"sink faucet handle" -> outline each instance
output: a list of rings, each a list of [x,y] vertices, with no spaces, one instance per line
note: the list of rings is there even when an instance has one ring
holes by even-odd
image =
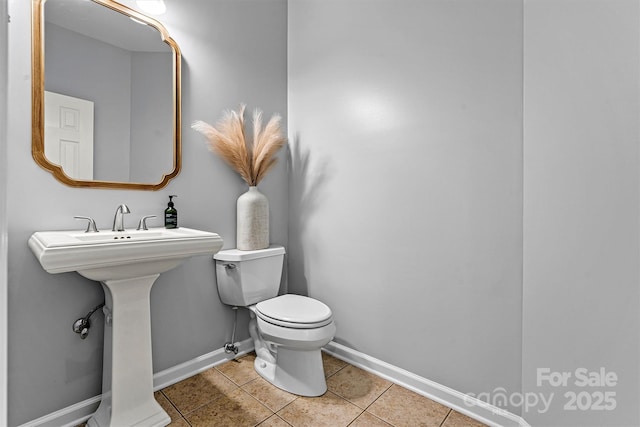
[[[85,232],[98,232],[98,230],[95,222],[93,218],[85,216],[74,216],[75,219],[86,220],[88,221],[87,226]]]
[[[142,217],[139,222],[136,230],[148,230],[146,222],[147,219],[152,218],[156,218],[156,215],[148,215]]]

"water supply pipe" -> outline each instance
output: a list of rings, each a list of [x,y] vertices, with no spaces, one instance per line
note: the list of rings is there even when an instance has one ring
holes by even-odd
[[[232,333],[231,342],[229,342],[225,343],[224,348],[225,352],[229,354],[230,353],[232,353],[237,354],[239,350],[238,349],[238,348],[235,344],[235,333],[236,335],[237,318],[238,308],[239,307],[235,306],[231,308],[234,310],[234,320]]]

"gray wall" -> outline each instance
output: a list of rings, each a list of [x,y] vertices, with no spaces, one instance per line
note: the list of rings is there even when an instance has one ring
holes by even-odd
[[[289,3],[289,126],[292,143],[292,172],[290,188],[290,288],[326,302],[336,314],[337,342],[463,392],[479,393],[500,387],[519,392],[521,367],[522,221],[522,2],[507,0],[408,0],[401,3],[390,1],[295,0]]]
[[[384,1],[297,0],[289,3],[289,126],[293,144],[290,195],[290,287],[327,302],[335,312],[338,342],[463,392],[486,393],[493,404],[506,395],[510,409],[536,426],[640,426],[639,353],[640,330],[638,193],[639,67],[639,2],[632,0],[446,0]],[[614,387],[577,387],[575,369],[599,371],[601,367],[620,378]],[[615,410],[567,409],[567,392],[584,393],[581,402],[597,402],[599,392],[614,392]],[[567,387],[537,386],[538,368],[573,374]],[[553,398],[550,408],[522,406],[518,396]]]
[[[132,79],[131,108],[132,116],[130,154],[130,178],[131,182],[156,183],[161,182],[163,176],[173,170],[173,136],[171,123],[173,119],[173,91],[169,83],[173,81],[173,67],[172,54],[168,52],[132,52],[131,58],[132,66]]]
[[[640,369],[639,214],[639,82],[640,76],[639,55],[640,5],[636,0],[592,0],[576,2],[571,0],[526,0],[525,8],[524,255],[523,342],[523,392],[555,395],[548,411],[540,413],[535,408],[525,415],[533,425],[586,426],[640,426]],[[600,368],[619,377],[615,385],[584,387],[577,385],[576,369],[600,372]],[[571,374],[566,386],[537,382],[539,369]],[[613,403],[601,402],[610,409],[615,402],[615,410],[588,410],[601,393],[614,393]],[[570,393],[579,394],[584,410],[572,405]]]
[[[8,81],[8,9],[6,0],[0,0],[0,131],[0,424],[6,424],[7,414],[7,384],[6,371],[7,365],[6,354],[7,332],[7,248],[8,236],[6,216],[7,207],[6,203],[7,181],[6,169],[7,165],[7,123],[8,89],[7,85]]]
[[[51,229],[78,229],[82,226],[71,217],[80,214],[94,216],[100,228],[110,228],[116,205],[126,202],[133,212],[126,219],[126,227],[133,227],[141,215],[151,214],[162,215],[170,194],[179,194],[176,202],[180,225],[219,232],[228,248],[235,246],[235,201],[246,187],[238,176],[206,149],[201,135],[190,129],[190,123],[198,119],[215,122],[224,110],[245,101],[250,108],[261,107],[267,116],[275,113],[286,114],[286,2],[282,0],[225,0],[207,1],[167,1],[168,13],[161,19],[183,52],[183,171],[169,186],[158,192],[80,189],[65,186],[37,166],[31,157],[30,48],[30,2],[16,1],[10,3],[9,98],[11,102],[8,124],[8,187],[9,270],[8,275],[9,321],[9,426],[20,424],[99,394],[101,389],[102,333],[100,314],[89,337],[82,342],[71,330],[72,322],[104,299],[100,285],[73,274],[50,275],[44,272],[25,244],[33,231]],[[195,258],[159,278],[152,291],[152,320],[154,371],[160,371],[220,348],[230,337],[233,317],[230,309],[220,303],[214,284],[213,261],[207,256]],[[260,186],[271,203],[271,236],[274,243],[287,244],[287,193],[286,156],[283,150],[282,161]],[[246,338],[247,316],[242,314],[238,339]]]

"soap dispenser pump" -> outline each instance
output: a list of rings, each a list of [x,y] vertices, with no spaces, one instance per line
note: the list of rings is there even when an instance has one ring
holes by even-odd
[[[177,195],[169,195],[169,199],[168,206],[165,211],[165,228],[169,229],[178,228],[178,222],[177,209],[175,209],[174,204],[171,198],[177,197]]]

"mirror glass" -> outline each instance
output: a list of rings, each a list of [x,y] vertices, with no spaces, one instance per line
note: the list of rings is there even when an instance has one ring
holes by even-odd
[[[180,145],[180,53],[178,47],[160,23],[121,4],[108,0],[34,0],[33,105],[33,154],[36,161],[61,181],[74,186],[147,189],[161,189],[179,172],[181,160]]]

